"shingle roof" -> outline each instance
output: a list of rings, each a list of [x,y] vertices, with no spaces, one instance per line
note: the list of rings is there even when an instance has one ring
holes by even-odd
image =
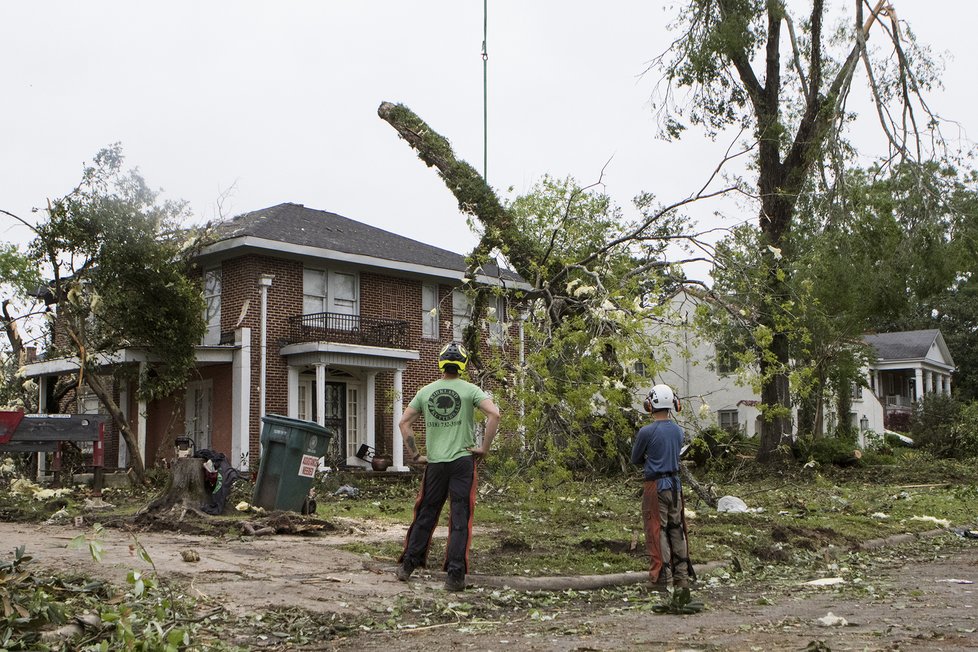
[[[937,338],[940,331],[935,329],[907,331],[866,335],[864,341],[875,348],[879,361],[894,360],[917,359],[925,358],[931,346]]]
[[[294,203],[283,204],[243,214],[219,225],[217,231],[219,241],[248,236],[286,243],[325,249],[380,259],[461,271],[465,271],[467,266],[463,255],[436,247],[326,211],[313,209]],[[521,278],[510,270],[502,269],[501,278],[518,282]],[[498,268],[494,265],[487,265],[482,269],[487,276],[496,277]]]

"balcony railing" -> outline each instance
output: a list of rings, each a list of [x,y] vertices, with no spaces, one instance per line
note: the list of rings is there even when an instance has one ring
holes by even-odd
[[[408,347],[408,321],[372,318],[336,313],[314,313],[288,318],[289,334],[287,340],[289,344],[308,342],[333,342],[404,349]]]

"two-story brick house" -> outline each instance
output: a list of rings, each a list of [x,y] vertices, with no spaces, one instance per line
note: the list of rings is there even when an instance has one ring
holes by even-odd
[[[148,404],[136,399],[136,388],[124,383],[115,389],[121,406],[136,433],[147,466],[170,454],[176,435],[191,435],[198,447],[222,451],[240,468],[248,468],[258,454],[262,415],[277,414],[314,421],[334,431],[329,460],[354,465],[365,463],[355,455],[363,443],[393,456],[394,468],[403,468],[403,446],[397,424],[405,404],[420,387],[438,377],[436,357],[444,342],[458,338],[468,319],[468,301],[460,290],[466,268],[465,257],[331,213],[288,203],[238,216],[217,227],[217,239],[199,253],[206,307],[207,334],[197,350],[197,372],[183,394]],[[70,360],[47,360],[28,365],[28,375],[40,381],[42,404],[56,376],[77,370]],[[518,328],[506,322],[502,297],[494,314],[501,320],[487,325],[487,340],[502,345]],[[513,272],[492,267],[474,281],[511,288],[527,286]],[[117,440],[107,443],[108,458],[126,466],[126,447]],[[140,364],[139,351],[119,351],[112,364]]]

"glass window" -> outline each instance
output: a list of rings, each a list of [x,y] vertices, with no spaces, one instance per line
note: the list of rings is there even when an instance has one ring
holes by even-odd
[[[735,431],[740,429],[738,410],[718,410],[718,424],[720,428],[729,431]]]
[[[359,413],[358,388],[348,384],[346,388],[347,400],[347,408],[346,412],[347,418],[346,430],[347,440],[347,444],[346,457],[353,458],[362,442],[360,437],[358,417]]]
[[[489,325],[489,342],[492,344],[499,344],[503,343],[507,328],[506,300],[504,296],[497,296],[491,298],[488,302],[487,318]]]
[[[357,278],[355,274],[340,272],[330,272],[328,289],[331,299],[329,303],[330,311],[346,315],[358,315],[358,305]]]
[[[465,328],[471,321],[471,311],[472,307],[468,298],[462,290],[457,289],[453,291],[453,318],[452,323],[454,340],[461,342],[463,338],[463,332]]]
[[[204,320],[206,327],[203,344],[213,345],[220,343],[221,321],[221,269],[213,269],[204,271],[204,287],[203,294],[205,306],[204,311]]]
[[[721,375],[727,375],[735,372],[737,367],[737,360],[735,355],[730,351],[717,347],[715,361],[717,373]]]
[[[324,270],[308,269],[303,269],[303,314],[313,314],[326,312],[327,286],[327,275]]]
[[[439,318],[438,301],[438,286],[434,284],[422,284],[422,336],[427,339],[439,339],[439,329],[438,322]]]

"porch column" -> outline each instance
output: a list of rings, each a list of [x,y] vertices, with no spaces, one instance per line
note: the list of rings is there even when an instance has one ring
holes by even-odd
[[[48,395],[48,386],[51,379],[47,376],[40,376],[37,380],[39,389],[38,404],[38,413],[43,414],[48,413],[47,397]],[[37,457],[37,478],[39,481],[46,472],[46,453],[42,452],[35,453]]]
[[[409,469],[404,465],[403,454],[404,442],[399,427],[399,422],[403,414],[402,377],[402,370],[395,369],[393,375],[393,392],[394,396],[393,405],[393,470],[398,471],[408,471]]]
[[[942,392],[946,395],[951,395],[951,376],[948,374],[942,376],[941,382],[942,388]]]
[[[915,370],[915,387],[916,395],[915,399],[918,401],[922,400],[924,396],[924,388],[923,371],[920,367]]]
[[[933,371],[928,372],[929,386],[929,393],[937,393],[937,372]]]
[[[292,365],[288,365],[287,370],[287,416],[294,419],[298,417],[299,372],[299,368]]]
[[[314,364],[315,372],[316,398],[316,422],[321,426],[325,426],[325,406],[326,408],[325,397],[326,365],[321,363]]]
[[[119,390],[119,407],[126,421],[129,422],[130,414],[130,381],[125,380],[121,382]],[[129,456],[128,445],[123,437],[119,433],[118,438],[118,451],[117,464],[119,468],[123,469],[127,467],[129,462]]]
[[[240,328],[235,331],[235,350],[232,355],[231,430],[231,464],[242,471],[248,470],[250,462],[250,414],[251,404],[250,399],[251,377],[251,328]]]
[[[872,370],[873,382],[873,390],[876,396],[882,400],[880,401],[885,401],[885,396],[881,384],[881,374],[879,370]]]
[[[376,450],[376,400],[376,383],[377,371],[368,371],[366,377],[366,444]]]

